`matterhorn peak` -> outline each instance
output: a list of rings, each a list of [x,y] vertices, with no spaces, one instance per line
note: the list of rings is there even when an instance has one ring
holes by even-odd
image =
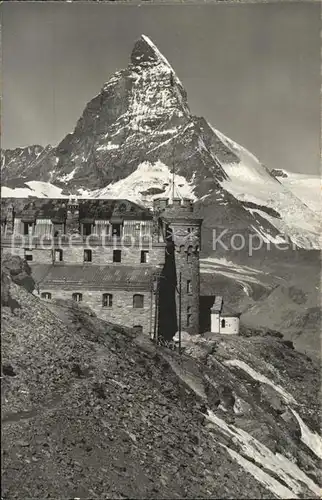
[[[170,70],[174,72],[174,71],[170,64],[167,60],[161,53],[154,43],[152,42],[150,38],[143,34],[142,34],[135,44],[131,56],[131,62],[135,65],[145,63],[152,63],[159,64],[161,63],[169,67]]]

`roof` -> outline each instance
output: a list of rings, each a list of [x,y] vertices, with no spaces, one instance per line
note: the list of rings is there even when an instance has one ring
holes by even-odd
[[[211,308],[211,312],[218,313],[220,313],[220,317],[240,317],[241,313],[233,311],[230,307],[225,304],[222,296],[215,296],[213,305]]]
[[[109,220],[113,217],[123,220],[124,219],[151,220],[153,216],[152,212],[148,209],[128,200],[122,199],[78,199],[79,219],[100,219]],[[68,200],[60,198],[58,199],[39,199],[17,198],[12,201],[16,217],[33,220],[36,218],[45,218],[57,220],[57,221],[66,219],[67,215],[67,210]],[[2,200],[2,210],[5,212],[9,202],[8,200]]]
[[[30,266],[32,273],[32,277],[36,283],[40,282],[45,276],[48,272],[49,270],[52,266],[52,264],[47,264],[49,265],[43,264],[33,264]]]
[[[60,288],[65,290],[86,289],[106,290],[121,289],[133,289],[150,290],[153,275],[158,269],[152,266],[131,266],[115,264],[106,266],[89,265],[69,265],[57,263],[53,265],[35,264],[31,266],[32,272],[32,276],[41,288]]]
[[[218,313],[222,311],[223,303],[223,297],[221,296],[215,296],[215,299],[212,308],[211,307],[212,312],[218,312]]]

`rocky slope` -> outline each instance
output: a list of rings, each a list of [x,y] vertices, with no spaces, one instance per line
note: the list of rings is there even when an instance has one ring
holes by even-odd
[[[271,248],[271,252],[258,251],[251,257],[243,258],[241,252],[236,252],[232,255],[224,257],[216,256],[210,256],[201,260],[201,295],[211,295],[215,290],[218,295],[222,295],[231,308],[242,313],[241,319],[243,323],[255,328],[260,328],[264,327],[277,330],[283,333],[284,338],[293,341],[296,349],[317,359],[321,359],[321,319],[322,311],[320,298],[321,256],[318,251],[310,251],[274,252]]]
[[[317,404],[320,385],[318,366],[275,337],[259,335],[248,337],[185,340],[183,356],[167,348],[157,347],[144,337],[134,337],[130,330],[98,320],[90,310],[64,302],[45,303],[12,281],[7,267],[4,273],[11,298],[19,305],[12,309],[3,303],[2,312],[2,498],[174,498],[314,498],[319,495],[321,482],[318,455],[321,459],[321,441],[317,433],[320,421],[319,408]]]
[[[88,103],[73,132],[65,137],[58,146],[44,154],[44,160],[25,161],[22,168],[19,152],[16,165],[14,160],[7,161],[14,153],[5,152],[2,167],[3,185],[14,185],[17,174],[25,181],[45,181],[69,190],[77,189],[88,196],[121,197],[150,202],[153,196],[145,193],[164,191],[171,178],[171,171],[175,168],[177,185],[183,193],[200,200],[200,209],[205,217],[205,228],[210,231],[214,228],[229,227],[247,236],[251,233],[259,234],[270,241],[276,241],[278,233],[285,233],[300,247],[318,247],[319,221],[316,214],[279,182],[255,157],[211,126],[204,118],[193,116],[190,111],[186,91],[169,63],[149,39],[143,35],[134,46],[128,67],[114,74],[97,95]]]

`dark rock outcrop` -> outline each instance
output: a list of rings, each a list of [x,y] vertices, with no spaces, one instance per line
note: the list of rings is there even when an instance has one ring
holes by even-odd
[[[35,283],[31,275],[31,269],[27,262],[19,257],[9,254],[3,254],[1,261],[1,267],[3,275],[9,275],[12,281],[18,285],[20,285],[24,288],[29,292],[33,292],[35,288]]]

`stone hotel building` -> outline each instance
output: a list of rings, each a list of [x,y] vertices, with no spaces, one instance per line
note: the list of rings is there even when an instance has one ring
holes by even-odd
[[[192,334],[199,332],[199,307],[200,285],[199,260],[201,219],[195,216],[191,200],[176,198],[172,199],[160,198],[154,201],[153,211],[126,200],[106,199],[77,199],[72,197],[68,199],[2,199],[1,222],[1,251],[17,255],[27,260],[32,270],[32,275],[36,283],[35,293],[43,300],[62,299],[71,299],[89,306],[103,319],[129,327],[153,337],[161,336],[169,340],[179,328]]]

